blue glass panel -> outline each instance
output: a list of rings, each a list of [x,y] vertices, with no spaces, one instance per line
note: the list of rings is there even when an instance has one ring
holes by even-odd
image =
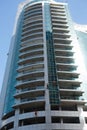
[[[13,36],[15,38],[14,43],[14,48],[13,49],[11,63],[10,68],[9,77],[7,85],[7,89],[6,96],[5,100],[3,113],[4,115],[12,111],[13,111],[12,105],[13,106],[15,102],[15,100],[13,96],[15,93],[16,92],[15,85],[17,81],[16,79],[17,73],[16,69],[18,68],[18,64],[17,63],[19,59],[19,57],[18,59],[20,45],[21,41],[20,43],[21,36],[22,22],[23,16],[23,12],[22,12],[18,20],[17,26],[17,30],[15,34],[17,35]]]

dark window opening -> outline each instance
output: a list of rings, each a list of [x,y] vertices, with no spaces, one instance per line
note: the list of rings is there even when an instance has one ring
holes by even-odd
[[[8,124],[1,129],[2,130],[9,130],[13,128],[14,127],[14,123],[12,122]]]
[[[32,108],[28,107],[30,108],[24,108],[20,109],[20,114],[25,113],[38,111],[45,111],[45,105],[43,105],[41,106],[36,107],[38,106],[35,107],[35,106]]]
[[[70,106],[61,106],[61,110],[70,111],[77,111],[77,106],[76,105],[72,105]]]
[[[59,106],[57,105],[51,105],[51,110],[59,110]]]
[[[15,115],[15,111],[11,111],[13,112],[10,112],[6,114],[3,115],[2,120],[7,119]]]
[[[45,123],[45,117],[37,117],[28,119],[20,120],[19,122],[19,126],[23,126],[27,125],[38,124]]]
[[[85,117],[85,122],[87,125],[87,117]]]
[[[52,117],[51,119],[52,123],[61,123],[61,118],[59,117]]]
[[[77,117],[67,117],[63,118],[63,123],[80,123],[79,118]]]

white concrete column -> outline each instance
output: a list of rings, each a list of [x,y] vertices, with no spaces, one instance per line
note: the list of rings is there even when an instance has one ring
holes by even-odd
[[[17,130],[18,129],[18,125],[19,119],[18,120],[19,115],[18,117],[19,113],[19,109],[16,109],[15,112],[14,125],[14,130]]]
[[[80,123],[83,127],[85,123],[85,120],[83,112],[83,106],[80,105],[78,106],[77,107],[79,113],[79,117]]]

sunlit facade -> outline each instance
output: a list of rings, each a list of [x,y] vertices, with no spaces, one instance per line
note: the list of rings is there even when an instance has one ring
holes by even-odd
[[[76,24],[74,25],[77,37],[77,39],[79,43],[79,48],[82,59],[82,63],[80,59],[79,61],[79,69],[81,74],[80,78],[81,77],[82,82],[81,86],[83,90],[84,88],[84,92],[83,96],[86,101],[87,99],[87,25],[82,25]]]
[[[87,130],[87,124],[86,100],[85,93],[84,89],[86,85],[83,85],[82,80],[80,75],[81,73],[81,68],[82,57],[80,49],[78,37],[77,33],[74,28],[72,20],[70,16],[67,3],[58,2],[47,0],[28,0],[25,2],[20,4],[18,10],[14,29],[11,44],[8,55],[7,65],[1,94],[0,113],[0,130],[60,130]],[[77,58],[81,55],[80,59]]]

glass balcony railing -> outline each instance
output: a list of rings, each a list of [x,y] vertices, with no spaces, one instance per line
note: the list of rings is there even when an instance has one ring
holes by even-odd
[[[36,16],[41,15],[42,15],[42,10],[38,10],[37,12],[33,12],[30,14],[28,14],[25,18],[24,16],[24,20],[30,17],[38,15]]]
[[[31,42],[21,44],[20,52],[22,49],[25,49],[29,47],[39,45],[43,45],[43,40],[41,39],[39,39],[35,41],[29,41]]]
[[[73,96],[61,96],[60,95],[61,99],[68,100],[85,100],[81,97]]]
[[[29,44],[31,42],[32,43],[36,43],[37,42],[38,44],[38,40],[42,41],[43,43],[43,37],[34,37],[25,41],[21,41],[21,44]]]
[[[79,87],[81,86],[74,87],[70,86],[66,86],[65,88],[65,86],[61,86],[60,89],[61,90],[62,89],[63,91],[63,89],[67,91],[67,90],[74,91],[83,91],[81,92],[85,91],[81,88]]]
[[[36,86],[34,87],[30,87],[22,89],[21,88],[21,92],[29,91],[33,90],[44,89],[44,86]]]
[[[38,65],[40,65],[44,64],[43,60],[42,62],[40,61],[36,61],[38,62],[31,63],[27,63],[20,66],[19,66],[17,70],[31,66],[36,65],[40,64]]]
[[[36,69],[32,70],[32,69],[26,72],[22,72],[17,75],[17,77],[18,77],[29,74],[30,73],[35,73],[44,72],[44,69]]]
[[[19,85],[23,84],[28,82],[28,83],[32,81],[35,82],[33,81],[40,80],[38,81],[44,80],[44,77],[34,77],[36,78],[31,78],[23,80],[17,82],[16,86]]]
[[[31,98],[33,97],[21,99],[21,102],[25,102],[29,101],[38,100],[44,99],[44,96],[37,96],[39,97],[35,97]]]
[[[36,55],[24,58],[20,59],[18,63],[25,62],[28,60],[37,59],[38,59],[38,63],[41,57],[42,58],[45,56],[41,54],[42,55]]]
[[[43,48],[41,47],[36,48],[34,50],[34,48],[30,50],[25,51],[25,52],[20,53],[19,57],[20,56],[27,55],[35,55],[33,54],[37,52],[37,54],[42,53],[43,53]]]

